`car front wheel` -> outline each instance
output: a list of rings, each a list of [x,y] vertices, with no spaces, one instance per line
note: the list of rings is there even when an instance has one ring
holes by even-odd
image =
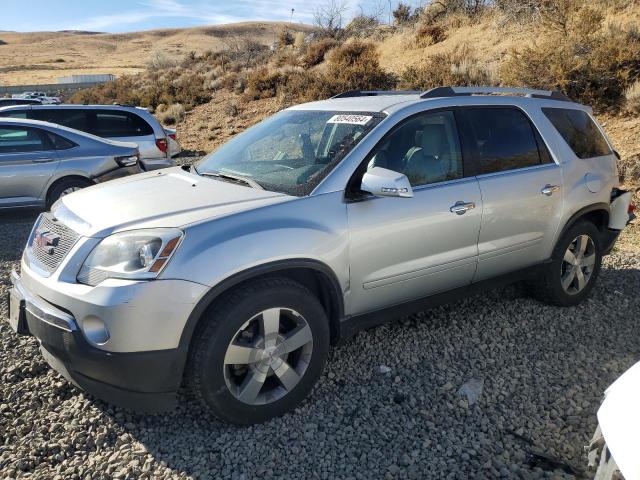
[[[202,320],[204,324],[196,333],[187,374],[194,392],[216,417],[236,424],[249,424],[262,422],[291,410],[305,398],[321,374],[327,357],[329,345],[329,330],[327,317],[322,306],[312,293],[302,285],[285,278],[268,278],[247,284],[228,294],[213,306]]]

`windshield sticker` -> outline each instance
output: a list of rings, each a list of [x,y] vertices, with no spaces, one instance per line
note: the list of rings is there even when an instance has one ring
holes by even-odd
[[[326,122],[330,124],[335,123],[344,124],[365,125],[374,117],[370,116],[360,115],[339,114],[335,115]]]

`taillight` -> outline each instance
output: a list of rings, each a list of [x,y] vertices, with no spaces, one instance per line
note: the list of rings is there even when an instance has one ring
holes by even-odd
[[[156,145],[160,151],[165,152],[168,150],[168,142],[166,138],[162,138],[160,139],[156,139]]]
[[[628,214],[630,215],[634,215],[637,208],[636,204],[630,203],[628,209]]]
[[[168,137],[174,140],[177,140],[176,135],[176,133],[170,133],[169,132]]]

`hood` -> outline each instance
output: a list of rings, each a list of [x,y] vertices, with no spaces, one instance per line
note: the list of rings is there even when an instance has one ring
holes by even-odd
[[[54,205],[53,212],[56,217],[83,236],[104,237],[117,231],[141,228],[174,227],[183,227],[190,224],[296,198],[284,194],[256,189],[190,173],[177,167],[127,177],[92,186],[65,196]]]
[[[624,478],[631,479],[640,478],[640,459],[638,452],[640,425],[640,410],[638,406],[640,402],[640,362],[629,369],[606,390],[605,398],[597,414],[600,427],[608,448]]]

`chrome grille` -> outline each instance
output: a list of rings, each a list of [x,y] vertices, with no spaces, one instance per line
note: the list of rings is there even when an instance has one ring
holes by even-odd
[[[29,249],[31,254],[31,259],[36,261],[40,267],[51,273],[55,271],[65,257],[76,242],[79,236],[76,232],[57,221],[51,212],[41,214],[30,241]]]

